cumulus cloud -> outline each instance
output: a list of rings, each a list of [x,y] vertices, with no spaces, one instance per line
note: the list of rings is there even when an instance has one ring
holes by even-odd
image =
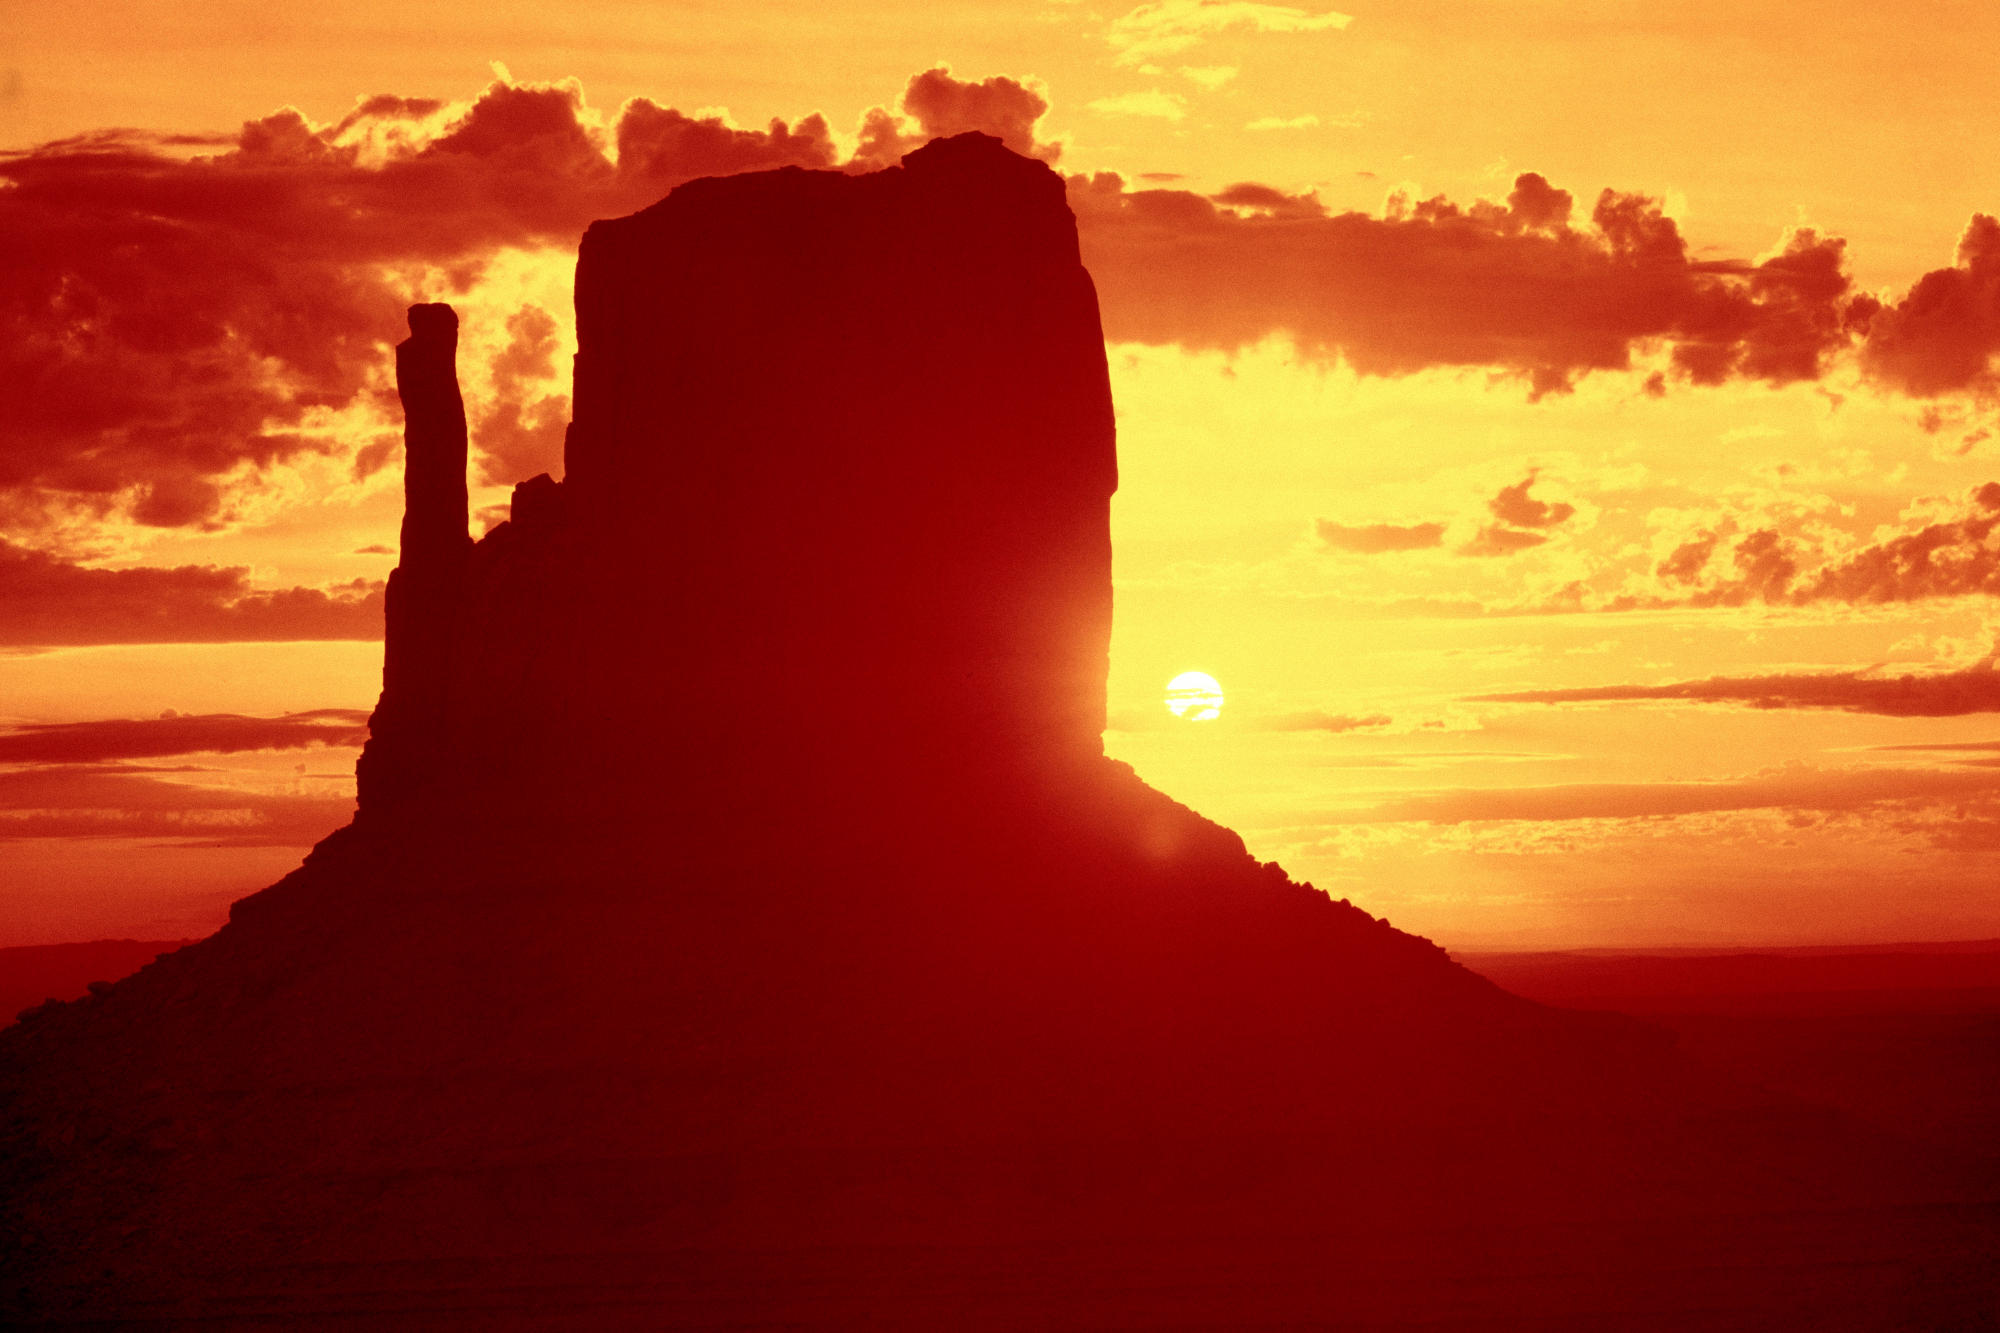
[[[0,646],[40,646],[139,643],[380,639],[383,631],[383,584],[360,580],[330,588],[255,589],[243,567],[192,566],[109,569],[87,567],[0,540]]]
[[[2000,352],[2000,219],[1976,214],[1959,242],[1956,266],[1926,273],[1901,297],[1883,306],[1871,300],[1855,317],[1867,329],[1861,364],[1876,380],[1914,396],[1931,396],[1968,390],[1990,398],[2000,387],[1993,361]]]
[[[498,81],[453,118],[428,99],[370,97],[336,124],[317,127],[289,108],[246,124],[233,143],[190,158],[180,135],[91,135],[0,156],[0,227],[11,240],[0,256],[0,400],[9,447],[0,453],[0,505],[22,522],[62,507],[162,526],[208,525],[227,517],[227,479],[335,444],[311,426],[316,412],[353,404],[380,379],[419,270],[427,266],[463,286],[499,248],[572,243],[592,218],[630,212],[696,175],[790,164],[826,167],[834,155],[823,120],[745,132],[634,101],[617,120],[615,166],[575,84],[520,85]]]
[[[558,325],[554,316],[538,306],[525,305],[507,320],[508,343],[492,363],[493,396],[477,407],[472,435],[478,439],[482,479],[490,483],[509,484],[546,472],[558,476],[562,471],[563,444],[569,417],[569,395],[543,392],[542,388],[557,372]]]
[[[872,168],[891,166],[903,155],[933,138],[973,132],[992,134],[1017,153],[1053,163],[1060,155],[1060,144],[1038,140],[1038,125],[1049,109],[1049,101],[1037,82],[996,75],[976,82],[954,78],[949,66],[941,64],[912,77],[900,98],[901,117],[879,106],[865,113],[858,146],[849,165]]]
[[[1318,539],[1333,549],[1362,554],[1373,554],[1435,548],[1442,545],[1446,524],[1434,522],[1403,525],[1382,523],[1359,525],[1346,525],[1323,519],[1316,522]]]
[[[1767,525],[1733,537],[1718,528],[1704,529],[1678,544],[1655,568],[1656,575],[1678,595],[1663,599],[1626,598],[1612,609],[1672,603],[1702,606],[1899,603],[1940,597],[2000,593],[2000,543],[1994,540],[2000,525],[2000,483],[1988,482],[1967,494],[1961,514],[1883,536],[1829,559],[1821,559],[1799,539]]]
[[[1676,224],[1653,199],[1606,190],[1584,226],[1571,223],[1571,197],[1534,173],[1520,175],[1506,202],[1393,199],[1385,215],[1328,212],[1307,196],[1281,211],[1249,213],[1180,189],[1128,189],[1122,177],[1103,173],[1070,182],[1085,255],[1102,295],[1107,335],[1115,340],[1233,350],[1285,333],[1311,358],[1345,362],[1364,375],[1399,375],[1437,367],[1490,367],[1519,374],[1535,397],[1567,391],[1578,374],[1629,368],[1641,347],[1665,343],[1681,380],[1705,385],[1740,378],[1778,384],[1816,377],[1852,338],[1843,242],[1802,228],[1791,233],[1778,254],[1759,263],[1694,259]]]
[[[774,117],[763,131],[747,130],[728,125],[719,116],[694,117],[642,97],[629,100],[620,111],[614,133],[620,174],[630,182],[649,182],[648,188],[663,190],[690,178],[725,175],[791,166],[827,168],[835,165],[836,153],[829,127],[822,115],[808,115],[792,126]]]
[[[113,719],[63,723],[24,724],[0,730],[0,764],[77,764],[206,753],[292,750],[318,746],[359,746],[366,741],[368,713],[347,709],[325,709],[266,718],[227,714],[192,715],[171,713],[153,719]]]
[[[1317,127],[1320,123],[1319,116],[1312,114],[1304,114],[1295,117],[1283,118],[1272,116],[1261,117],[1246,123],[1245,129],[1252,131],[1263,131]]]
[[[1152,0],[1111,21],[1105,36],[1117,53],[1116,64],[1135,65],[1188,50],[1215,35],[1232,29],[1284,33],[1317,32],[1346,28],[1352,16],[1330,11],[1317,12],[1294,6],[1243,0]]]
[[[386,356],[410,299],[459,294],[506,248],[569,247],[589,220],[631,212],[691,177],[781,167],[880,167],[932,136],[979,129],[1050,162],[1060,149],[1038,137],[1049,99],[1032,79],[963,80],[942,65],[911,77],[895,110],[872,110],[846,163],[819,115],[750,130],[636,97],[608,120],[590,110],[577,83],[522,84],[503,77],[466,104],[383,93],[323,126],[288,108],[247,123],[231,138],[103,130],[0,157],[0,430],[0,529],[28,537],[68,517],[113,517],[171,528],[226,524],[266,470],[298,456],[349,450],[358,477],[394,458]],[[1071,195],[1111,338],[1231,350],[1286,333],[1311,357],[1383,376],[1456,365],[1514,372],[1535,396],[1565,392],[1580,374],[1629,367],[1637,350],[1664,343],[1683,383],[1813,378],[1856,337],[1875,381],[1909,393],[1991,392],[2000,225],[1980,217],[1962,240],[1957,261],[1888,303],[1851,293],[1840,240],[1799,229],[1762,262],[1700,260],[1653,200],[1606,190],[1582,220],[1569,193],[1529,172],[1502,201],[1395,200],[1383,215],[1327,212],[1314,198],[1245,182],[1209,198],[1176,189],[1133,189],[1111,174],[1071,180]],[[554,463],[565,405],[534,372],[550,363],[550,315],[524,305],[512,317],[491,400],[469,402],[487,479],[513,480]],[[1112,25],[1124,52],[1183,46],[1223,30],[1306,31],[1340,26],[1340,16],[1273,4],[1165,0],[1134,9]],[[1185,65],[1196,83],[1219,82],[1228,65]],[[335,428],[328,416],[353,409],[375,422]],[[1165,92],[1152,110],[1179,109]]]

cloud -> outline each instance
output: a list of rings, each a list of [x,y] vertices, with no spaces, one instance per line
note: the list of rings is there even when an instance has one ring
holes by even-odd
[[[1955,267],[1927,272],[1902,297],[1885,306],[1871,300],[1854,317],[1867,328],[1861,364],[1875,380],[1913,396],[1931,396],[1968,390],[1989,398],[2000,390],[1993,359],[2000,354],[2000,220],[1982,213],[1974,216],[1959,243]]]
[[[1717,677],[1652,686],[1620,685],[1528,691],[1474,697],[1473,702],[1547,703],[1639,701],[1732,702],[1762,709],[1825,709],[1899,717],[1946,717],[2000,711],[2000,674],[1993,654],[1968,669],[1936,673],[1881,676],[1862,671],[1831,673],[1788,673],[1743,677]]]
[[[834,153],[822,119],[746,132],[634,100],[616,121],[616,166],[574,83],[534,85],[499,81],[453,117],[429,100],[374,96],[335,124],[317,127],[289,108],[247,123],[233,142],[191,157],[183,136],[106,132],[0,155],[0,233],[0,426],[0,508],[19,531],[58,513],[119,514],[139,523],[171,527],[215,525],[230,518],[229,486],[289,457],[337,449],[316,418],[380,393],[403,306],[419,296],[449,296],[502,247],[570,246],[591,219],[631,212],[694,175],[783,165],[830,166]]]
[[[1476,557],[1506,556],[1544,545],[1550,540],[1548,530],[1561,525],[1575,514],[1575,506],[1565,502],[1552,503],[1532,498],[1529,493],[1540,471],[1532,468],[1521,482],[1501,489],[1488,503],[1488,510],[1500,521],[1486,525],[1466,544],[1459,548],[1459,554]]]
[[[1909,602],[1942,597],[2000,593],[2000,545],[1993,540],[2000,523],[2000,483],[1987,482],[1966,495],[1962,514],[1885,536],[1812,567],[1815,553],[1775,527],[1759,527],[1734,538],[1711,526],[1681,541],[1655,568],[1656,575],[1670,587],[1687,590],[1669,599],[1628,599],[1610,609],[1663,605],[1734,606],[1756,603],[1799,606],[1828,602],[1857,604]]]
[[[353,796],[245,791],[161,779],[145,769],[120,766],[69,765],[0,771],[0,838],[158,838],[237,846],[309,846],[352,819],[354,808]]]
[[[1244,129],[1252,131],[1265,131],[1317,127],[1320,123],[1319,116],[1311,114],[1305,114],[1289,118],[1281,118],[1273,116],[1262,117],[1247,123]]]
[[[1289,195],[1273,187],[1253,182],[1238,182],[1230,185],[1220,192],[1209,197],[1213,202],[1238,211],[1248,210],[1265,217],[1313,217],[1322,215],[1323,210],[1315,195],[1309,192],[1298,195]]]
[[[0,157],[0,432],[0,530],[27,537],[79,517],[198,529],[231,523],[268,469],[304,455],[351,455],[357,477],[389,464],[396,447],[387,358],[409,301],[461,294],[506,249],[569,248],[589,220],[636,211],[688,178],[786,166],[857,169],[886,164],[931,136],[980,129],[1048,162],[1061,150],[1037,137],[1049,98],[1031,78],[958,79],[942,64],[911,77],[894,112],[871,110],[853,158],[842,164],[823,116],[746,129],[635,97],[604,123],[574,83],[495,82],[465,104],[381,93],[327,125],[283,108],[222,136],[96,131]],[[1637,349],[1664,342],[1682,382],[1811,379],[1858,336],[1874,380],[1907,393],[1991,392],[1995,342],[1996,223],[1975,218],[1953,267],[1928,276],[1893,303],[1851,293],[1840,240],[1798,229],[1764,261],[1694,260],[1675,223],[1644,197],[1605,191],[1581,221],[1568,194],[1533,173],[1520,175],[1505,201],[1396,200],[1383,216],[1327,212],[1315,199],[1245,182],[1212,199],[1174,189],[1132,189],[1112,174],[1071,180],[1071,196],[1112,339],[1235,350],[1284,333],[1308,356],[1375,376],[1472,366],[1517,374],[1536,397],[1566,391],[1578,375],[1630,367]],[[517,305],[491,395],[468,402],[486,478],[512,481],[555,462],[564,403],[536,373],[551,357],[550,311]],[[1139,6],[1110,25],[1123,53],[1183,47],[1223,31],[1313,31],[1341,27],[1344,17],[1279,4],[1166,2]],[[1176,95],[1154,91],[1121,110],[1179,111]],[[1183,66],[1199,85],[1233,66]]]
[[[826,169],[835,165],[836,153],[826,119],[816,114],[803,117],[794,127],[774,118],[763,131],[746,130],[727,125],[718,117],[693,117],[642,97],[629,100],[622,108],[614,132],[620,174],[630,182],[650,182],[650,187],[662,191],[685,180],[703,176],[727,175],[792,166]]]
[[[955,79],[947,65],[942,64],[912,77],[901,96],[902,119],[881,107],[872,108],[864,116],[859,145],[849,165],[872,168],[891,166],[903,155],[934,138],[975,131],[994,135],[1015,152],[1053,163],[1060,157],[1060,144],[1042,142],[1036,137],[1038,124],[1050,107],[1037,81],[995,76],[976,82]]]
[[[1313,359],[1344,362],[1363,375],[1401,375],[1438,367],[1487,367],[1516,373],[1536,397],[1565,392],[1578,374],[1630,368],[1638,349],[1664,342],[1680,380],[1704,385],[1742,378],[1777,384],[1817,377],[1852,338],[1843,242],[1803,229],[1792,231],[1778,254],[1759,263],[1692,258],[1675,222],[1650,198],[1604,190],[1584,227],[1571,224],[1571,196],[1532,173],[1519,176],[1506,202],[1392,199],[1386,214],[1329,213],[1308,197],[1280,214],[1244,216],[1212,199],[1175,189],[1130,189],[1114,174],[1070,180],[1085,256],[1100,290],[1109,339],[1235,351],[1282,333]]]
[[[1315,12],[1294,6],[1242,0],[1153,0],[1111,21],[1106,35],[1120,65],[1138,65],[1157,58],[1185,51],[1213,36],[1230,29],[1246,29],[1259,32],[1296,33],[1344,29],[1352,20],[1351,16],[1334,12]]]
[[[1197,67],[1182,66],[1179,72],[1185,77],[1207,91],[1215,91],[1233,79],[1241,70],[1236,66],[1219,66]]]
[[[1356,715],[1328,713],[1321,709],[1252,718],[1247,724],[1249,730],[1280,732],[1320,731],[1335,733],[1389,726],[1394,719],[1385,714]]]
[[[1550,503],[1532,498],[1529,492],[1539,474],[1539,469],[1532,469],[1522,481],[1512,486],[1502,488],[1488,504],[1490,512],[1503,523],[1522,528],[1552,528],[1565,522],[1576,513],[1574,506],[1563,502]]]
[[[1324,822],[1342,824],[1421,822],[1452,825],[1473,822],[1668,818],[1716,812],[1769,809],[1847,812],[1891,803],[1944,801],[2000,794],[2000,771],[1881,768],[1828,770],[1795,768],[1728,781],[1642,784],[1570,784],[1540,787],[1452,789],[1396,797],[1365,809],[1328,816]]]
[[[1345,525],[1322,519],[1316,522],[1317,535],[1322,542],[1334,549],[1363,554],[1372,554],[1434,548],[1442,544],[1446,524],[1436,522],[1402,525],[1391,524]]]
[[[1321,709],[1279,714],[1244,713],[1240,710],[1225,710],[1221,718],[1213,721],[1192,722],[1175,717],[1162,707],[1118,710],[1110,716],[1107,729],[1122,732],[1180,731],[1192,727],[1204,729],[1214,728],[1263,732],[1323,732],[1336,734],[1391,725],[1393,718],[1383,714],[1355,715],[1329,713]]]
[[[0,731],[0,764],[73,764],[197,754],[300,749],[313,746],[359,746],[366,741],[368,714],[359,710],[325,709],[265,719],[231,714],[189,715],[170,714],[152,719],[122,719],[20,725]]]
[[[1154,89],[1133,92],[1094,100],[1087,104],[1089,109],[1110,114],[1157,118],[1178,122],[1185,117],[1185,99],[1176,94]]]
[[[1958,519],[1928,524],[1914,532],[1899,534],[1869,545],[1820,570],[1790,592],[1793,601],[1904,602],[1939,596],[2000,592],[2000,547],[1991,539],[2000,523],[2000,483],[1989,482],[1972,491],[1966,513]]]
[[[192,566],[92,569],[0,540],[0,646],[39,646],[140,643],[380,639],[384,625],[383,584],[360,580],[330,588],[254,589],[243,567]]]
[[[538,306],[525,305],[507,320],[508,343],[491,364],[494,395],[477,408],[472,434],[479,442],[481,477],[488,483],[511,484],[545,472],[559,476],[563,469],[563,446],[571,409],[568,394],[542,392],[541,387],[557,373],[558,325],[554,316]]]
[[[1479,530],[1475,536],[1457,551],[1462,555],[1476,557],[1494,557],[1511,555],[1547,544],[1549,537],[1543,533],[1513,529],[1497,524],[1489,524]]]

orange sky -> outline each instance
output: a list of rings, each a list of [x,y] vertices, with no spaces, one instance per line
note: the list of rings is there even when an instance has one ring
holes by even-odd
[[[0,944],[203,932],[345,818],[358,725],[379,684],[379,584],[393,564],[401,482],[389,354],[408,300],[449,298],[462,312],[478,509],[561,458],[572,246],[583,224],[715,171],[889,160],[928,133],[987,128],[1063,170],[1103,302],[1121,436],[1110,752],[1307,880],[1452,947],[1828,942],[2000,935],[2000,672],[2000,429],[2000,228],[1974,217],[2000,208],[1988,53],[2000,47],[2000,12],[1983,5],[1826,6],[1418,3],[1341,10],[1256,3],[466,7],[455,16],[371,2],[301,20],[246,3],[77,8],[30,0],[0,35],[0,316],[6,319],[0,518]],[[1230,703],[1215,723],[1177,723],[1160,704],[1166,679],[1194,667],[1220,678]]]

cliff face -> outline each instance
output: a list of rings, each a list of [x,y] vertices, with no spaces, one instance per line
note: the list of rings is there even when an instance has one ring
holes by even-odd
[[[464,423],[449,365],[448,309],[418,306],[398,362],[411,448],[403,566],[392,586],[385,692],[362,785],[364,815],[465,785],[423,777],[426,765],[506,773],[508,799],[547,808],[590,788],[592,810],[629,799],[669,750],[745,797],[809,772],[869,788],[980,782],[990,769],[1072,762],[1100,753],[1111,604],[1108,506],[1116,481],[1113,417],[1096,304],[1058,176],[982,135],[966,135],[915,151],[897,168],[865,176],[791,170],[693,182],[645,212],[590,228],[576,273],[579,349],[564,483],[538,479],[517,491],[515,518],[464,556]]]
[[[391,1328],[1815,1327],[1946,1327],[1990,1292],[1990,1236],[1939,1204],[1954,1189],[1826,1117],[1700,1073],[1642,1025],[1529,1005],[1457,967],[1438,949],[1250,859],[1240,841],[1101,756],[1113,431],[1094,303],[1055,176],[975,135],[931,145],[872,177],[789,171],[688,184],[651,210],[591,229],[578,270],[580,347],[567,479],[517,487],[511,521],[469,544],[451,312],[418,306],[397,361],[410,449],[403,561],[391,584],[384,690],[362,766],[362,813],[281,883],[236,905],[230,926],[81,1001],[37,1009],[0,1040],[0,1323]]]

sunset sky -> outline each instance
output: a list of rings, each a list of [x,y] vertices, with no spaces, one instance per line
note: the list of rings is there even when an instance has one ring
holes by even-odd
[[[381,584],[395,561],[402,472],[391,354],[411,300],[450,300],[460,311],[479,529],[521,479],[562,468],[575,242],[590,219],[635,211],[687,178],[786,165],[879,167],[933,135],[985,129],[1063,172],[1103,309],[1121,448],[1109,752],[1315,885],[1452,948],[1863,942],[2000,936],[2000,187],[1997,6],[1970,0],[1900,4],[1456,2],[972,3],[411,6],[366,0],[308,13],[240,0],[187,4],[15,2],[0,48],[0,945],[205,933],[350,814],[353,765],[380,679]],[[1192,668],[1217,677],[1228,703],[1213,722],[1177,720],[1162,704],[1167,680]]]

